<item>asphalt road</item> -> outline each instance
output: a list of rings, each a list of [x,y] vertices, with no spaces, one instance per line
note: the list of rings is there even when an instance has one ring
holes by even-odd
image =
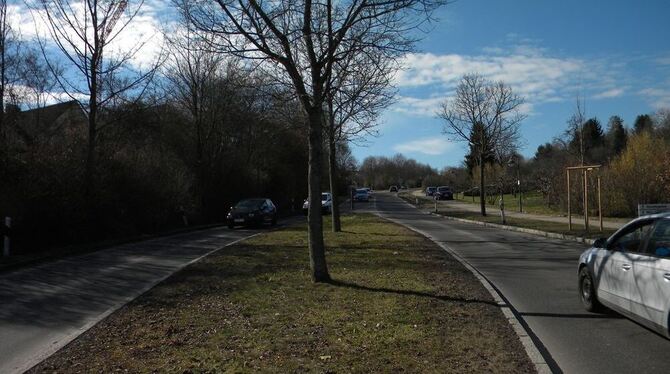
[[[258,231],[242,229],[215,228],[124,245],[16,271],[0,274],[0,374],[23,372],[51,354],[117,308],[125,304],[186,264],[212,251],[240,239],[251,236]]]
[[[666,373],[670,372],[670,341],[639,325],[614,313],[596,314],[586,312],[582,307],[577,295],[577,256],[586,248],[578,243],[551,239],[525,234],[446,220],[422,212],[389,193],[375,193],[375,200],[368,205],[367,209],[423,232],[452,249],[484,275],[504,296],[539,345],[545,358],[555,372],[576,373]],[[358,210],[366,210],[359,204]]]

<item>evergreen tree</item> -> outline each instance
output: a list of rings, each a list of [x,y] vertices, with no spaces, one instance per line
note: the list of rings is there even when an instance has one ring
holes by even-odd
[[[608,131],[606,137],[607,145],[610,157],[619,155],[625,148],[627,143],[628,137],[627,131],[623,124],[623,119],[615,114],[614,116],[610,117],[608,124]]]
[[[647,114],[643,114],[645,115],[639,115],[637,116],[633,126],[633,130],[635,134],[640,134],[644,132],[651,131],[653,130],[653,122],[652,117]]]
[[[605,156],[605,139],[602,128],[598,119],[594,117],[586,121],[582,126],[581,131],[576,131],[570,143],[570,147],[579,153],[580,145],[580,139],[583,135],[583,148],[585,161],[592,162],[600,162],[604,160]]]

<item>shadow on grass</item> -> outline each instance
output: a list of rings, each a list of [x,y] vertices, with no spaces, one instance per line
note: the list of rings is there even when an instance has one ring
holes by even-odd
[[[424,297],[447,302],[457,302],[469,304],[485,304],[500,307],[496,302],[484,300],[459,298],[458,297],[442,296],[416,291],[408,290],[398,290],[382,287],[378,288],[366,286],[334,279],[327,283],[337,287],[343,287],[358,290],[360,290],[381,293],[387,293],[400,295]]]

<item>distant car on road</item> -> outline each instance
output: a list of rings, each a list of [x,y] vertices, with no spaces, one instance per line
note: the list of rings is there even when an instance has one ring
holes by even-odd
[[[330,192],[323,192],[321,196],[321,200],[322,214],[330,214],[332,210],[332,196]],[[305,198],[302,209],[304,214],[308,214],[309,204],[309,200]]]
[[[395,186],[390,186],[389,191],[390,192],[397,192],[398,190],[399,189]]]
[[[277,209],[273,202],[267,198],[252,198],[239,201],[235,206],[231,207],[226,217],[227,224],[229,228],[233,228],[236,226],[259,226],[263,224],[267,224],[276,225],[277,221]]]
[[[427,187],[425,191],[425,196],[433,196],[437,189],[437,187]]]
[[[436,200],[453,200],[453,192],[450,187],[446,186],[441,186],[436,188],[438,189],[434,192],[434,196]]]
[[[601,238],[595,241],[593,246],[581,254],[579,259],[578,276],[579,298],[587,311],[599,311],[603,305],[616,311],[658,332],[666,337],[670,337],[669,329],[670,307],[670,212],[641,217],[630,222],[608,238]]]
[[[365,202],[369,202],[369,196],[368,192],[366,188],[359,188],[361,189],[357,189],[354,195],[354,201]]]

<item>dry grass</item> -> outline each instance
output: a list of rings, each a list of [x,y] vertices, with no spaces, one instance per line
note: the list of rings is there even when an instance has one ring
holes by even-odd
[[[533,368],[518,339],[489,295],[474,277],[456,261],[428,240],[398,226],[368,215],[346,216],[343,223],[346,232],[326,235],[330,270],[335,280],[332,284],[312,284],[309,276],[305,226],[293,227],[259,236],[223,250],[183,270],[102,322],[36,368],[33,372],[268,372],[486,372],[505,373],[532,372]]]

